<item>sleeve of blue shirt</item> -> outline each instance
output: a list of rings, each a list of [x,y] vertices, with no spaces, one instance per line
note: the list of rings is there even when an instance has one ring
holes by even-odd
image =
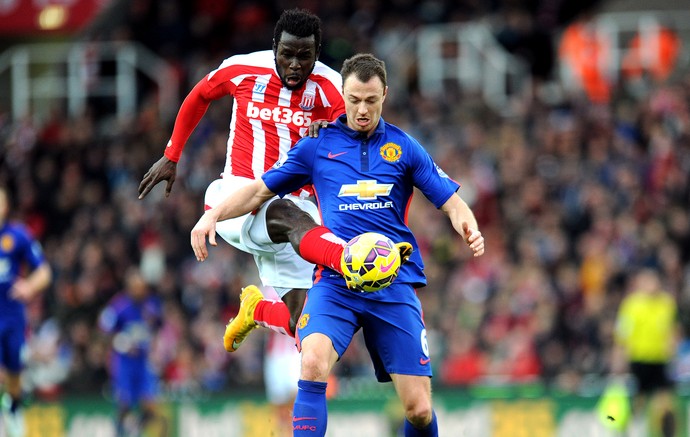
[[[305,137],[296,143],[296,145],[289,151],[285,160],[277,163],[274,167],[262,175],[263,181],[270,190],[281,197],[295,191],[304,186],[312,183],[312,170],[315,153],[319,142],[319,138],[315,138]]]
[[[31,270],[35,269],[45,262],[45,258],[40,243],[31,237],[28,230],[23,226],[17,226],[17,235],[20,242],[20,246],[22,249],[22,259],[30,266]]]
[[[447,176],[447,174],[436,165],[429,153],[415,140],[410,137],[410,142],[413,147],[410,147],[412,168],[413,183],[436,208],[440,208],[459,188],[459,184]]]

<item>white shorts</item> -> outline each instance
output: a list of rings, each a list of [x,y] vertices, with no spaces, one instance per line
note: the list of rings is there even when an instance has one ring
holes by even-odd
[[[265,203],[255,212],[236,218],[218,222],[216,226],[216,233],[233,246],[245,252],[252,254],[258,268],[260,278],[264,286],[270,286],[276,289],[281,297],[288,291],[295,288],[308,289],[312,286],[312,276],[315,266],[301,258],[295,251],[290,243],[273,243],[269,237],[266,222],[266,210],[268,205],[279,197],[276,196]],[[234,176],[224,178],[213,181],[206,190],[205,199],[206,206],[212,208],[223,200],[232,192],[253,181],[250,179]],[[316,205],[311,201],[292,195],[288,195],[283,198],[293,202],[301,209],[309,214],[320,225],[320,217]]]

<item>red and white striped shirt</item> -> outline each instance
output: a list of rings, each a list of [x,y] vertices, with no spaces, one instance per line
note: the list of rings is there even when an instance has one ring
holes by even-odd
[[[233,175],[256,179],[286,155],[288,151],[306,132],[312,121],[323,119],[330,121],[345,112],[341,91],[342,79],[339,73],[318,61],[304,86],[297,90],[290,90],[284,87],[276,70],[273,50],[268,50],[230,57],[198,83],[183,102],[177,117],[171,138],[164,155],[173,161],[178,162],[185,143],[204,114],[211,101],[230,95],[234,96],[224,175]]]

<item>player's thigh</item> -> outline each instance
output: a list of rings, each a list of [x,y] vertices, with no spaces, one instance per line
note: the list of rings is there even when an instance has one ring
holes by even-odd
[[[256,210],[242,216],[217,222],[216,227],[216,233],[222,237],[228,243],[239,249],[252,254],[257,255],[267,252],[276,252],[282,248],[282,244],[277,244],[273,242],[268,234],[266,220],[266,210],[268,205],[279,197],[270,199]],[[213,208],[222,202],[230,194],[251,183],[252,179],[234,176],[230,176],[225,178],[214,180],[207,188],[204,201],[206,209]]]
[[[206,189],[204,202],[206,210],[214,207],[223,201],[230,193],[251,182],[251,179],[241,178],[232,178],[228,179],[218,179],[213,181]],[[243,228],[247,219],[251,217],[250,213],[239,217],[218,222],[216,225],[216,233],[223,238],[226,242],[239,249],[249,253],[249,251],[244,245],[241,238]]]
[[[339,360],[339,355],[336,351],[330,337],[322,333],[314,332],[306,337],[301,343],[301,359],[300,378],[304,380],[326,382],[333,366]]]
[[[276,197],[260,207],[257,211],[237,218],[221,221],[216,224],[216,232],[225,240],[238,249],[253,255],[259,272],[259,276],[263,285],[274,287],[281,298],[288,291],[292,289],[307,289],[311,287],[314,265],[302,259],[288,243],[273,243],[268,235],[265,210],[268,204],[278,198]],[[214,207],[235,190],[252,181],[246,178],[231,177],[213,181],[206,190],[205,203],[207,208]],[[310,202],[297,200],[305,208],[315,207]]]
[[[246,220],[242,232],[242,241],[255,256],[255,260],[259,269],[259,274],[263,284],[274,288],[282,299],[287,292],[293,289],[309,289],[313,281],[314,264],[308,262],[298,255],[290,243],[272,243],[268,234],[266,212],[269,206],[279,198],[275,197],[266,202],[254,215]],[[301,209],[318,218],[318,211],[313,203],[293,196],[286,196],[287,199],[294,203]],[[300,311],[296,307],[290,306],[291,310]]]
[[[277,244],[273,241],[280,241],[284,244],[288,242],[288,236],[289,230],[299,226],[305,231],[313,227],[315,223],[320,225],[320,217],[317,206],[307,199],[303,199],[293,195],[286,195],[282,199],[277,196],[268,200],[259,208],[255,212],[247,229],[247,238],[257,245],[266,245]],[[275,236],[276,232],[282,235]],[[268,226],[270,221],[273,226]]]
[[[137,399],[145,401],[152,401],[157,398],[159,391],[159,381],[158,377],[151,367],[151,366],[148,362],[144,367],[142,371],[143,378],[140,382],[140,387],[138,388]]]
[[[428,377],[432,375],[426,331],[422,317],[421,304],[417,298],[413,288],[406,284],[399,284],[393,283],[385,292],[394,293],[400,296],[407,296],[403,300],[395,302],[384,300],[371,302],[368,306],[369,310],[362,320],[362,324],[364,340],[373,362],[377,379],[381,382],[391,381],[390,374],[396,374]]]
[[[299,244],[299,241],[304,234],[316,226],[320,224],[320,217],[317,207],[312,201],[292,195],[288,195],[281,199],[276,199],[266,206],[265,210],[266,222],[266,232],[273,242],[290,242],[294,244]]]
[[[426,376],[391,374],[392,380],[397,393],[403,405],[407,409],[411,409],[415,405],[419,407],[414,409],[431,409],[431,378]]]
[[[335,285],[319,282],[309,290],[306,301],[297,325],[297,336],[298,348],[302,349],[303,344],[312,334],[317,333],[325,336],[331,341],[333,350],[341,357],[349,345],[354,335],[360,327],[358,319],[359,313],[339,291]]]
[[[123,387],[127,387],[128,396],[133,404],[138,404],[145,400],[154,400],[158,394],[158,379],[150,365],[145,362],[136,362],[128,369],[129,377],[127,381],[122,381]]]
[[[273,252],[253,252],[256,263],[262,283],[266,286],[271,286],[282,299],[288,291],[295,289],[310,289],[313,283],[313,279],[314,265],[306,261],[297,254],[290,244],[283,243],[279,251]]]
[[[133,381],[133,377],[129,370],[130,369],[118,369],[111,375],[112,393],[117,403],[122,406],[131,407],[135,402],[135,391]]]

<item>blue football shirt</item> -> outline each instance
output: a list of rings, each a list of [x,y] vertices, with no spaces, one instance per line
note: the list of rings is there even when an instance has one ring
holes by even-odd
[[[427,151],[412,137],[397,127],[381,119],[374,133],[368,138],[346,126],[346,116],[342,114],[330,128],[320,130],[318,138],[303,137],[289,152],[285,160],[279,162],[262,177],[268,188],[278,195],[283,196],[307,184],[313,184],[323,224],[346,241],[364,232],[378,232],[387,236],[395,242],[407,241],[412,244],[414,251],[409,261],[402,266],[396,282],[413,284],[416,288],[426,285],[423,262],[414,235],[407,225],[407,214],[415,187],[419,189],[436,208],[440,208],[459,188],[459,184],[448,177],[435,163]],[[342,281],[341,276],[327,269],[322,276],[335,281]]]
[[[21,224],[8,222],[0,226],[0,319],[7,320],[24,319],[24,304],[10,297],[10,291],[14,283],[22,273],[22,269],[27,267],[32,270],[40,266],[45,260],[43,252],[39,243],[31,237],[27,229]]]

